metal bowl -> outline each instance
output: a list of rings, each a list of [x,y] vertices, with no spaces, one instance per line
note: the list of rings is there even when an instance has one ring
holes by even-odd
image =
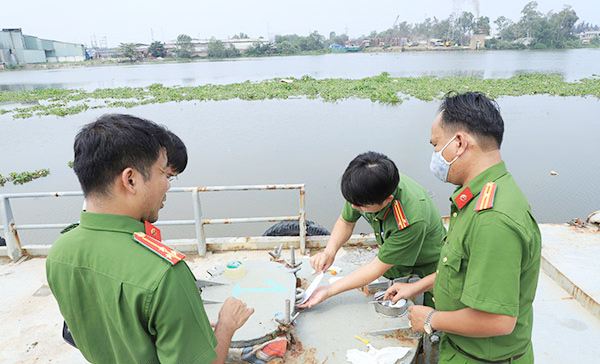
[[[390,300],[381,301],[373,304],[376,312],[382,315],[389,317],[399,317],[404,315],[408,312],[409,302],[408,300],[403,299],[399,301],[394,305],[392,305]]]

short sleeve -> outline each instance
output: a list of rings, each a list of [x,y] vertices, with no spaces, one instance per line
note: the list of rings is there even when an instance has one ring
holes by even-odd
[[[512,316],[517,316],[519,312],[520,283],[522,250],[522,237],[515,223],[506,215],[489,211],[482,214],[475,219],[473,230],[473,236],[467,248],[469,257],[464,286],[461,298],[462,303],[472,308],[487,312]]]
[[[357,221],[361,216],[360,212],[352,207],[350,203],[346,200],[342,213],[342,218],[348,222],[353,223]]]
[[[179,262],[169,269],[160,283],[150,304],[149,327],[150,332],[155,338],[156,351],[161,364],[178,364],[183,363],[190,364],[211,363],[217,356],[215,349],[217,341],[204,309],[203,304],[192,273],[185,262]]]
[[[417,258],[422,250],[427,226],[424,221],[418,221],[401,230],[394,231],[390,236],[385,238],[384,244],[379,249],[378,257],[383,263],[411,267],[415,265]]]

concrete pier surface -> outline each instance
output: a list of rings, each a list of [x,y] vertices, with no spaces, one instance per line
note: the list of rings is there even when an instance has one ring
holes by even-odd
[[[542,268],[534,306],[533,344],[536,363],[582,363],[595,362],[600,356],[600,328],[600,319],[597,314],[600,291],[600,233],[596,227],[582,228],[559,224],[542,224]],[[70,364],[88,363],[77,350],[63,341],[61,334],[63,320],[47,284],[45,272],[45,257],[35,257],[12,262],[7,259],[0,260],[0,336],[2,344],[0,363],[7,364],[35,363]],[[343,324],[352,320],[336,320],[337,315],[348,317],[348,310],[355,312],[357,307],[372,310],[365,304],[368,299],[362,292],[355,290],[344,293],[300,314],[296,329],[302,348],[296,348],[295,355],[286,357],[286,363],[347,363],[345,354],[348,349],[357,348],[365,351],[365,345],[352,337],[375,328],[358,326],[349,328]],[[266,251],[235,251],[220,253],[208,253],[206,257],[188,255],[186,261],[198,279],[211,279],[207,270],[232,261],[270,260]],[[335,263],[346,268],[337,276],[345,276],[353,267],[370,261],[375,252],[365,248],[340,249]],[[418,336],[407,332],[406,336],[392,341],[382,341],[380,345],[387,346],[397,342],[415,348]],[[304,261],[299,277],[310,282],[311,269],[305,255],[296,257]],[[282,257],[289,260],[289,250],[282,252]],[[321,341],[318,337],[321,329],[326,330]],[[406,359],[414,357],[413,351]],[[373,340],[388,340],[382,337]],[[331,339],[337,332],[339,337]],[[373,314],[365,311],[365,315]]]

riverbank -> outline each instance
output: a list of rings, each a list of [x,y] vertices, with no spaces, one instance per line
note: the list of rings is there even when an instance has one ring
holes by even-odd
[[[127,58],[96,59],[77,62],[45,63],[13,65],[0,65],[0,72],[5,72],[31,70],[48,70],[68,68],[79,68],[128,65],[142,65],[167,64],[224,61],[236,60],[245,58],[249,59],[258,58],[309,56],[335,54],[341,53],[326,49],[321,51],[305,51],[294,54],[273,54],[258,56],[245,56],[230,58],[213,58],[205,57],[183,58],[170,57],[146,58],[132,62]],[[435,47],[429,46],[419,45],[417,46],[404,46],[374,47],[364,48],[359,51],[343,52],[347,54],[379,54],[409,52],[456,52],[473,51],[467,46],[439,46]],[[569,49],[595,49],[600,48],[600,46],[588,46],[577,48],[566,48]],[[495,49],[484,48],[476,51],[478,52],[493,51],[500,51],[506,49]],[[517,51],[529,51],[533,49],[526,48],[524,49],[509,49]],[[546,49],[548,51],[565,50],[567,49]]]

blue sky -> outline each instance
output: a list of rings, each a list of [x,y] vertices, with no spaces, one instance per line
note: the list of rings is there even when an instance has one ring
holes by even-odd
[[[252,37],[272,37],[277,34],[295,34],[305,35],[315,30],[327,37],[332,30],[339,34],[347,32],[353,38],[374,30],[381,31],[390,28],[399,14],[399,20],[411,23],[421,22],[427,17],[447,18],[455,9],[476,13],[478,9],[481,16],[489,16],[492,22],[501,14],[517,22],[521,11],[528,0],[412,0],[344,1],[310,0],[297,1],[287,0],[195,0],[106,0],[93,2],[77,0],[32,0],[10,1],[3,1],[0,13],[0,27],[5,28],[22,28],[24,33],[50,39],[89,44],[94,35],[98,41],[105,36],[109,46],[115,46],[122,42],[139,42],[148,43],[152,40],[168,41],[183,33],[196,38],[209,38],[213,36],[220,39],[242,32]],[[538,0],[538,10],[544,13],[552,10],[558,13],[566,3],[574,8],[580,19],[595,24],[600,24],[600,0]]]

